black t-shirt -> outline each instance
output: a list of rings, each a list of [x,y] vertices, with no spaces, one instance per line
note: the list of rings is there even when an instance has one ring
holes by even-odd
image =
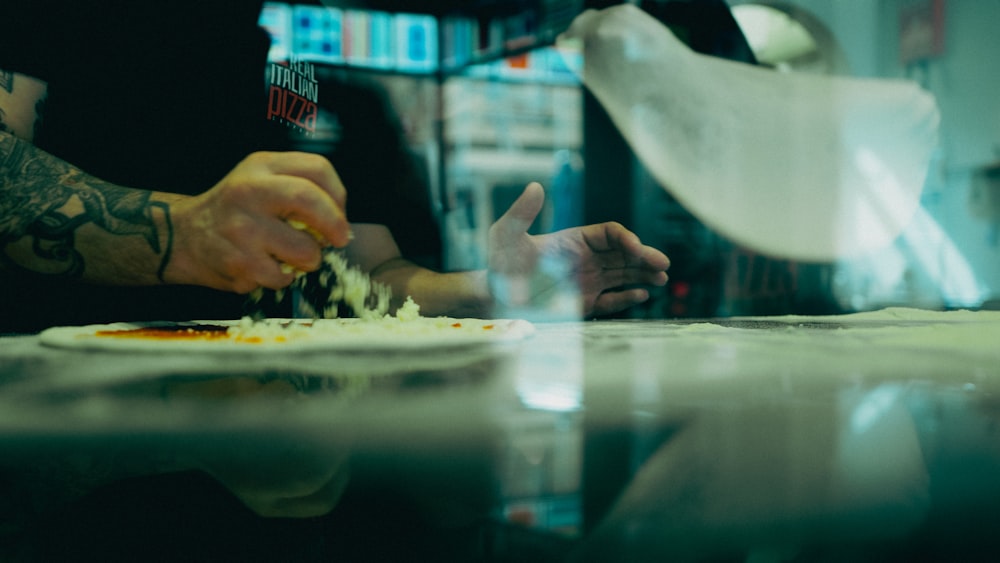
[[[10,33],[0,34],[0,68],[21,72],[48,81],[48,97],[35,145],[100,178],[121,185],[193,194],[209,188],[251,150],[281,147],[281,130],[265,120],[265,68],[269,37],[256,25],[262,1],[181,0],[162,3],[107,0],[5,0],[0,2]]]
[[[264,69],[269,38],[256,24],[262,2],[182,0],[163,3],[104,0],[5,0],[0,5],[8,32],[0,33],[0,68],[36,77],[48,82],[48,96],[35,145],[101,179],[127,186],[191,194],[206,190],[252,150],[280,148],[280,134],[264,118]],[[234,318],[242,313],[243,296],[192,287],[102,287],[7,270],[0,273],[0,331],[31,331],[58,324],[79,324],[117,320],[185,320],[193,318]]]
[[[48,82],[48,96],[35,145],[95,176],[120,185],[194,195],[209,189],[251,151],[292,149],[287,126],[267,118],[266,58],[271,39],[257,24],[263,0],[181,0],[162,2],[115,0],[0,0],[6,30],[0,34],[0,68],[36,77]],[[195,318],[235,318],[243,314],[243,296],[194,287],[104,287],[0,270],[0,332],[31,331],[54,325],[130,320],[187,320]],[[348,217],[355,222],[388,224],[406,253],[411,237],[404,232],[415,222],[423,229],[434,229],[423,198],[416,196],[417,206],[398,205],[399,185],[385,186],[387,169],[399,171],[400,166],[375,166],[381,174],[366,174],[363,167],[373,165],[371,158],[361,158],[356,147],[380,146],[366,131],[380,128],[358,123],[357,133],[346,133],[337,153],[330,155],[348,189]],[[434,249],[440,243],[435,232],[425,232],[418,247]],[[399,162],[405,148],[397,143],[391,156],[382,148],[381,157]],[[334,98],[324,104],[333,111],[354,115]]]

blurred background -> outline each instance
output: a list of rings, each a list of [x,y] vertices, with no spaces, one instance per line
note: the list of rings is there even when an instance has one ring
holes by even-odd
[[[267,4],[260,20],[274,38],[272,61],[302,60],[314,63],[321,97],[321,113],[313,129],[295,131],[301,147],[333,154],[337,168],[348,168],[359,158],[359,135],[376,150],[398,143],[407,163],[395,166],[396,175],[367,181],[405,185],[405,212],[424,217],[418,234],[401,241],[404,251],[426,265],[454,270],[482,267],[486,231],[530,180],[542,182],[549,194],[545,209],[531,231],[537,233],[606,220],[620,221],[671,258],[670,282],[645,305],[622,316],[648,318],[720,317],[741,315],[830,314],[902,306],[936,309],[997,308],[1000,291],[1000,106],[1000,75],[992,65],[992,55],[1000,51],[1000,40],[991,23],[1000,19],[1000,1],[962,2],[951,0],[871,0],[867,2],[703,0],[633,1],[666,24],[695,51],[786,72],[913,80],[936,97],[941,111],[940,142],[931,162],[919,212],[895,244],[871,255],[835,263],[802,263],[761,255],[732,243],[703,225],[653,180],[576,77],[583,64],[581,53],[555,45],[555,39],[581,11],[619,3],[593,0],[449,0],[430,2],[324,0]],[[400,204],[390,189],[386,205]]]

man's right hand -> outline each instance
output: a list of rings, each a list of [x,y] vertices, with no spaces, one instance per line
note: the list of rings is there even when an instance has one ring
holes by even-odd
[[[188,198],[168,199],[173,229],[173,249],[163,274],[163,282],[194,284],[245,294],[259,287],[278,289],[290,285],[295,275],[285,264],[301,271],[313,271],[320,266],[322,247],[326,244],[338,247],[346,246],[351,239],[350,226],[345,216],[346,190],[330,162],[322,156],[297,152],[253,153],[241,162],[215,186],[203,194]],[[291,226],[289,220],[304,223],[323,239]]]

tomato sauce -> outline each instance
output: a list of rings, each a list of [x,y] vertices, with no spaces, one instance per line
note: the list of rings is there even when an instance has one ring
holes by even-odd
[[[228,327],[217,325],[199,325],[197,326],[155,327],[143,327],[131,329],[115,330],[103,330],[96,332],[96,336],[104,337],[150,339],[157,340],[219,340],[228,338]]]

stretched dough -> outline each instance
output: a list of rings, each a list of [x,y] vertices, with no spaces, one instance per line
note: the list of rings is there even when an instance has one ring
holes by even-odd
[[[931,154],[936,144],[939,116],[934,98],[910,82],[784,73],[695,53],[673,36],[666,26],[630,3],[580,14],[560,40],[582,44],[584,63],[582,81],[604,107],[633,150],[655,178],[702,222],[738,243],[763,253],[803,261],[830,261],[858,256],[892,243],[917,210]]]

